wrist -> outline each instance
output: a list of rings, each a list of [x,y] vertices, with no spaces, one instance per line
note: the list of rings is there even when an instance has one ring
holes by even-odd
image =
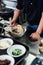
[[[37,34],[40,35],[40,32],[36,31]]]
[[[14,19],[10,20],[15,23],[15,20]]]
[[[11,20],[14,21],[14,19]]]

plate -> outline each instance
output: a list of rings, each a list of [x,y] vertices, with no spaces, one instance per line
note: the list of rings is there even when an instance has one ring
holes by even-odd
[[[9,38],[3,38],[5,39],[1,39],[0,42],[0,49],[6,49],[12,45],[13,45],[13,40]]]
[[[0,55],[0,60],[3,60],[1,61],[5,60],[9,60],[10,62],[10,64],[8,65],[14,65],[15,63],[15,62],[14,58],[8,55]]]
[[[17,57],[16,58],[21,56],[25,54],[26,50],[26,49],[23,45],[17,44],[16,44],[12,46],[7,49],[8,56],[9,55],[13,57]],[[15,48],[17,51],[19,48],[20,52],[20,54],[16,54],[15,56]],[[11,53],[13,53],[14,51],[14,54]],[[16,53],[17,53],[17,52],[16,51]],[[19,51],[18,51],[18,52],[19,52]]]

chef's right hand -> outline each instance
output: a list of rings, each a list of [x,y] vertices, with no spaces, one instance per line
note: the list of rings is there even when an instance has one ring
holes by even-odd
[[[15,24],[15,21],[11,20],[10,23],[11,28],[12,27],[15,26],[16,22]]]
[[[37,32],[35,32],[31,34],[30,37],[32,41],[39,40],[40,36],[41,35]]]

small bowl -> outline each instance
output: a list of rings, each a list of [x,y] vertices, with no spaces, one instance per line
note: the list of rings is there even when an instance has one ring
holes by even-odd
[[[5,39],[1,39],[0,42],[0,49],[3,49],[1,50],[6,49],[12,45],[13,45],[13,40],[9,38],[3,38]]]
[[[41,39],[40,44],[42,44],[43,46],[43,39]]]
[[[21,37],[25,34],[26,30],[26,27],[23,27],[23,31],[24,29],[23,33],[18,33],[12,32],[12,29],[15,29],[15,27],[12,27],[8,26],[3,29],[7,32],[10,32],[12,36],[17,37]]]
[[[26,30],[26,28],[24,26],[23,29],[24,30],[23,33],[17,33],[11,32],[11,35],[15,37],[21,37],[25,34]]]
[[[39,45],[39,52],[42,53],[43,53],[43,46],[40,47]]]
[[[12,57],[8,55],[0,55],[0,59],[1,61],[5,60],[9,60],[10,62],[10,64],[8,65],[14,65],[15,63],[15,59]]]
[[[19,57],[23,56],[25,54],[26,50],[26,48],[22,45],[16,44],[12,46],[7,49],[7,51],[8,55],[9,55],[16,58]],[[14,55],[11,53],[15,51],[15,49],[18,49],[22,51],[19,53],[22,53],[18,55]]]
[[[43,53],[43,40],[42,38],[39,45],[39,49],[40,53]]]

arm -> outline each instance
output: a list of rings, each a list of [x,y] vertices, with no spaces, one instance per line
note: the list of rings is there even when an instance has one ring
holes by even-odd
[[[14,13],[13,19],[11,20],[10,25],[10,26],[14,26],[16,22],[16,21],[19,16],[21,10],[17,9],[16,9]]]
[[[38,28],[36,32],[40,34],[41,34],[43,27],[43,13],[42,11],[42,15]]]
[[[42,12],[42,16],[38,27],[36,31],[37,32],[32,33],[30,36],[31,39],[34,40],[38,40],[40,37],[41,31],[42,33],[43,25],[43,14]]]
[[[13,20],[15,23],[19,15],[21,10],[17,9],[14,11],[14,15],[12,20]]]
[[[14,26],[16,22],[17,18],[18,18],[21,11],[22,8],[23,10],[23,4],[22,0],[17,0],[17,4],[16,9],[14,12],[14,15],[12,21],[10,22],[10,26]]]

